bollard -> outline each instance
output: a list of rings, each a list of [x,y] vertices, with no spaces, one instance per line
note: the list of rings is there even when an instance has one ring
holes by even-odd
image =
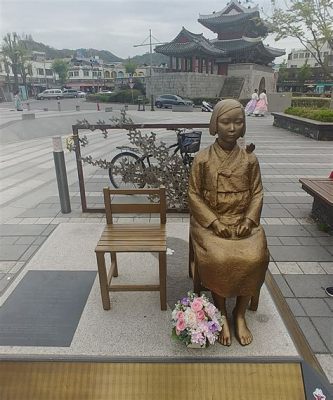
[[[60,101],[57,102],[58,106],[58,110],[60,113],[61,109],[61,105]]]
[[[76,105],[76,111],[80,111],[80,105]]]
[[[30,104],[31,103],[27,102],[27,110],[30,111],[31,107],[30,109]]]
[[[100,111],[100,106],[98,102],[97,103],[97,111]]]
[[[60,136],[56,136],[52,138],[53,146],[53,154],[57,181],[59,196],[61,208],[61,212],[64,214],[70,213],[71,210],[68,185],[67,178],[66,168],[63,149],[62,146],[62,141]]]

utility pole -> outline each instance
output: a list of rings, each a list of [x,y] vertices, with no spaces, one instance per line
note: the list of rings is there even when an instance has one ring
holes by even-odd
[[[150,30],[149,28],[149,36],[141,43],[143,44],[135,45],[132,47],[148,46],[149,44],[150,54],[150,66],[149,70],[151,89],[151,94],[150,98],[151,106],[151,111],[154,111],[154,96],[153,81],[152,62],[152,46],[154,45],[161,44],[165,44],[162,42],[156,42],[152,43],[152,39],[153,37],[156,41],[157,39],[152,36],[151,28]],[[146,42],[149,37],[149,43],[146,43]]]

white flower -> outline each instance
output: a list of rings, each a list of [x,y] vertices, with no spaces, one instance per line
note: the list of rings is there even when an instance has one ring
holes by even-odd
[[[176,320],[176,318],[178,311],[179,310],[175,309],[172,311],[172,319],[175,320]]]
[[[191,328],[196,328],[197,324],[197,320],[195,312],[194,312],[189,308],[185,310],[185,319],[186,325],[190,327]]]

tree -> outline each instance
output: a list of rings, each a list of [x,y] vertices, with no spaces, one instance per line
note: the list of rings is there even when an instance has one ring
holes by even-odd
[[[280,65],[278,72],[278,82],[282,82],[288,79],[289,75],[287,68],[287,64],[285,58],[282,63]]]
[[[128,60],[126,64],[124,64],[126,72],[127,73],[131,75],[132,77],[133,75],[136,70],[137,66],[134,62],[133,63],[129,57]]]
[[[19,44],[20,42],[19,60],[18,67],[18,71],[22,78],[23,85],[26,87],[27,80],[27,76],[29,73],[29,64],[31,67],[31,63],[29,63],[30,53],[26,45],[26,41],[21,39],[20,38]]]
[[[304,83],[305,81],[310,79],[312,75],[312,71],[310,66],[306,63],[299,69],[298,74],[298,80]]]
[[[19,74],[21,74],[21,71],[25,69],[25,64],[27,60],[28,52],[26,48],[23,45],[22,41],[20,37],[17,33],[13,32],[14,33],[7,33],[3,39],[2,48],[2,52],[7,61],[7,64],[11,67],[14,77],[14,91],[18,91],[19,81]]]
[[[53,61],[52,66],[52,70],[59,75],[59,79],[62,86],[63,85],[66,83],[68,75],[69,67],[68,61],[67,63],[66,61],[59,59],[57,59]]]
[[[324,75],[331,80],[333,76],[329,69],[327,61],[321,52],[322,46],[327,42],[333,50],[333,4],[332,0],[285,0],[286,9],[279,8],[275,0],[271,0],[274,9],[273,16],[269,19],[271,32],[276,34],[275,41],[289,37],[296,38],[307,51],[312,54],[318,64],[322,68]]]

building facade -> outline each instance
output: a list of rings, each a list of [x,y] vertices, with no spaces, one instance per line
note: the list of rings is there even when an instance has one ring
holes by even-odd
[[[83,91],[95,93],[103,89],[112,90],[116,90],[123,86],[128,84],[133,78],[138,78],[144,85],[147,72],[149,75],[149,67],[147,66],[137,67],[133,74],[126,72],[126,67],[122,62],[107,63],[96,56],[90,58],[76,57],[71,60],[67,83],[66,82],[66,87],[74,88]]]
[[[53,60],[47,60],[44,52],[39,52],[33,51],[30,57],[26,62],[25,67],[25,78],[20,73],[18,77],[19,87],[24,93],[25,91],[27,96],[34,96],[45,89],[50,88],[59,87],[59,77],[52,69]],[[0,98],[3,101],[10,101],[11,99],[14,88],[14,75],[10,64],[10,60],[6,59],[3,55],[0,58]]]
[[[88,59],[75,57],[73,58],[64,59],[69,65],[68,78],[66,82],[65,87],[84,91],[90,93],[95,93],[103,89],[116,90],[129,84],[134,78],[138,79],[143,84],[145,84],[145,77],[150,74],[150,66],[138,66],[133,74],[126,73],[126,66],[122,63],[106,63],[97,57],[93,57]],[[54,60],[47,59],[44,52],[33,51],[29,60],[27,60],[25,65],[26,77],[18,76],[19,87],[23,100],[26,97],[33,97],[44,90],[50,88],[61,88],[58,75],[53,71],[52,66]],[[3,55],[0,59],[0,101],[11,101],[13,96],[14,86],[14,75],[9,62]],[[153,73],[163,70],[163,68],[159,68],[153,67]]]
[[[311,52],[305,49],[294,49],[288,54],[287,67],[290,68],[299,68],[306,64],[312,67],[319,67],[318,63]],[[320,55],[324,62],[327,62],[329,66],[333,66],[333,50],[327,41],[323,43],[323,44],[320,50]],[[315,52],[315,49],[312,50]]]

